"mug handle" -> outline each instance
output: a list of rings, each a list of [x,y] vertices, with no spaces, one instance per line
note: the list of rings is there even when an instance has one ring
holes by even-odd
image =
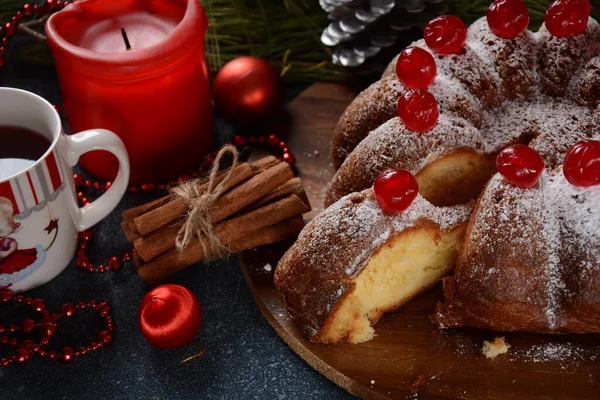
[[[72,135],[61,135],[64,144],[59,149],[61,157],[72,167],[77,163],[81,155],[90,151],[99,150],[105,150],[116,156],[119,162],[119,168],[117,176],[108,190],[96,200],[84,207],[79,207],[75,197],[73,198],[74,206],[73,220],[78,231],[82,231],[90,228],[104,218],[116,207],[126,191],[130,173],[130,166],[127,151],[121,139],[111,131],[104,129],[91,129]]]

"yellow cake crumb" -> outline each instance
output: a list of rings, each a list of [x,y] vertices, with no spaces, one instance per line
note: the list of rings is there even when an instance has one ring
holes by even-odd
[[[509,348],[512,346],[505,342],[505,337],[496,337],[492,343],[486,340],[483,342],[482,353],[488,358],[494,359],[498,355],[507,353]]]

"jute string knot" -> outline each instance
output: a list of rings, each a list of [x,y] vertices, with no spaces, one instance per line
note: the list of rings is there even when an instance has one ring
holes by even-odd
[[[215,202],[223,193],[226,189],[226,185],[238,161],[238,150],[232,145],[225,145],[219,151],[214,161],[210,171],[207,190],[202,193],[199,189],[198,180],[194,180],[183,183],[178,186],[170,189],[171,193],[182,198],[189,207],[186,220],[177,235],[175,244],[177,249],[181,252],[186,248],[194,236],[198,238],[205,256],[220,256],[228,252],[227,248],[221,244],[216,234],[211,212]],[[229,153],[233,156],[232,166],[222,181],[218,184],[215,183],[219,170],[221,158]]]

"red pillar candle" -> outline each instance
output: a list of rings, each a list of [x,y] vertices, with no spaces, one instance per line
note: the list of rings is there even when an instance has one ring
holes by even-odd
[[[117,133],[126,145],[131,163],[131,183],[163,181],[197,166],[210,149],[214,138],[209,80],[204,51],[204,38],[207,28],[207,19],[199,0],[87,0],[71,4],[50,18],[45,28],[57,68],[68,123],[72,132],[95,128],[105,128]],[[106,153],[97,151],[82,157],[81,163],[91,174],[110,180],[117,174],[117,160]]]

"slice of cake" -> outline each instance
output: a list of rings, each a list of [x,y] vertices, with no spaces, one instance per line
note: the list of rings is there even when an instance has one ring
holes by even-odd
[[[372,339],[375,333],[372,327],[384,313],[396,309],[421,292],[429,288],[454,268],[458,246],[464,234],[471,207],[467,205],[441,208],[433,206],[414,191],[412,203],[398,193],[399,187],[393,182],[388,191],[392,202],[410,204],[404,211],[384,210],[377,199],[373,188],[346,196],[320,214],[306,226],[295,243],[282,258],[275,272],[275,286],[282,300],[304,333],[314,342],[335,343],[344,342],[359,343]],[[411,183],[416,189],[416,181]]]

